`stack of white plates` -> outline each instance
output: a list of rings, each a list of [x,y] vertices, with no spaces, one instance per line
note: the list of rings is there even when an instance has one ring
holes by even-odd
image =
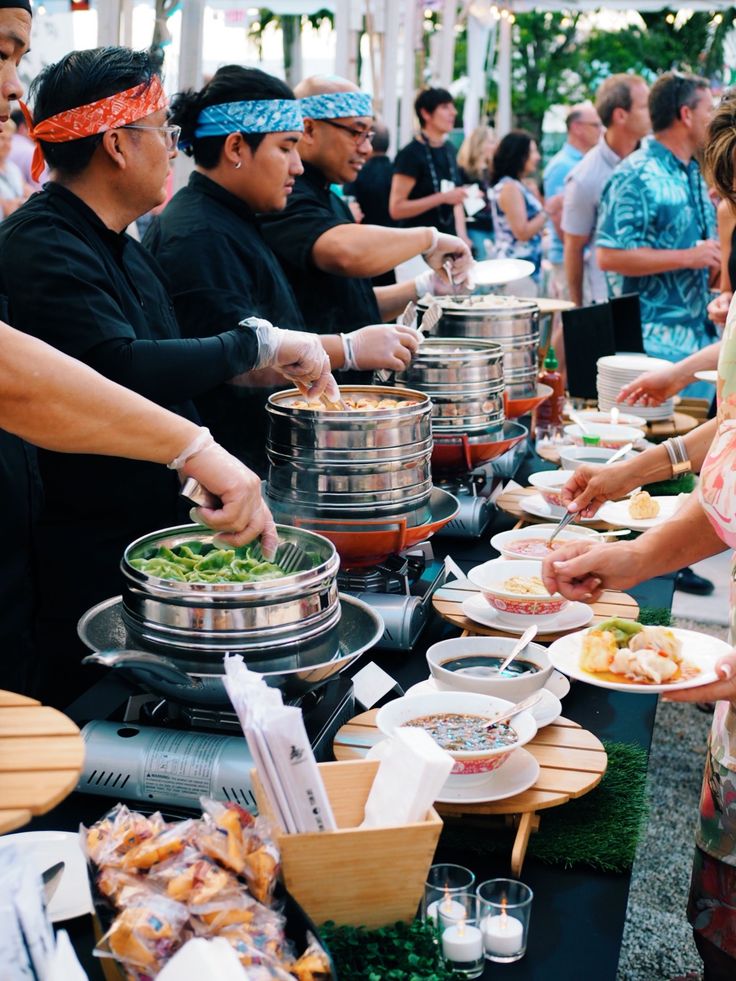
[[[667,367],[671,367],[671,363],[663,359],[653,358],[643,354],[633,353],[606,356],[597,360],[597,386],[599,410],[607,412],[616,404],[616,399],[622,387],[633,381],[643,373]],[[674,402],[672,398],[657,406],[618,405],[619,407],[648,421],[657,421],[671,418],[674,413]]]

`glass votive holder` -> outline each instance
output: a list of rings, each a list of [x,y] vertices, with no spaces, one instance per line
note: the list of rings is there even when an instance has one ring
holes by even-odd
[[[478,903],[476,895],[470,892],[455,892],[451,898],[455,908],[462,908],[464,914],[448,925],[443,924],[441,911],[438,926],[438,934],[441,953],[448,967],[457,975],[470,979],[481,977],[484,970],[485,962],[483,935],[478,923]]]
[[[472,893],[475,882],[475,876],[469,869],[455,864],[437,864],[430,867],[425,886],[421,912],[423,920],[432,920],[440,926],[448,926],[467,915],[465,907],[460,904],[453,904],[455,894],[465,892]]]
[[[482,931],[485,957],[494,962],[509,963],[520,959],[526,953],[527,939],[533,894],[529,887],[519,881],[508,879],[494,879],[481,883],[477,888],[479,926]]]

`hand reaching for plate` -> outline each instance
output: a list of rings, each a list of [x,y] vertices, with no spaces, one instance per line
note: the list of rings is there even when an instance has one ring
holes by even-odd
[[[578,513],[584,518],[592,518],[605,502],[620,499],[640,483],[630,475],[628,464],[623,462],[607,466],[586,464],[577,468],[564,486],[561,493],[563,505],[571,512]]]
[[[551,594],[558,592],[570,600],[594,603],[605,589],[624,589],[637,583],[643,578],[638,571],[638,559],[635,543],[624,542],[598,545],[583,541],[572,541],[560,547],[543,560],[542,577],[545,587]]]

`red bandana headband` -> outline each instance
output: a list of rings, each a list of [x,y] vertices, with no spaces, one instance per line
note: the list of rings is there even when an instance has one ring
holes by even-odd
[[[143,83],[92,103],[67,110],[46,119],[35,126],[27,106],[19,102],[29,129],[29,136],[36,144],[30,174],[35,182],[39,179],[44,169],[44,160],[39,141],[54,143],[68,142],[103,133],[108,130],[125,126],[167,107],[168,103],[159,76],[154,75],[149,83]]]

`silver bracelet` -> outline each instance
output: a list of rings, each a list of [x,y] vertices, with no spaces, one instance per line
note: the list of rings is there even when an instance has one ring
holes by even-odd
[[[673,477],[692,471],[692,465],[687,453],[684,442],[681,437],[677,436],[664,441],[664,445],[670,461]]]

